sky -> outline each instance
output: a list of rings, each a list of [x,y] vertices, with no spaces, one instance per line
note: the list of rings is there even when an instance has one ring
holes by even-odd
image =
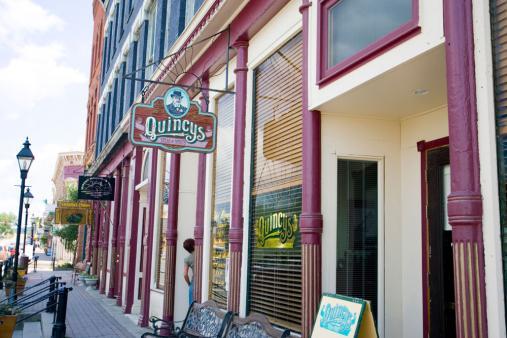
[[[85,129],[93,27],[92,0],[0,0],[0,83],[0,212],[9,212],[18,213],[20,190],[19,191],[20,177],[16,154],[21,150],[23,141],[28,136],[35,159],[28,174],[27,182],[34,196],[30,209],[38,217],[44,210],[44,200],[52,201],[52,177],[55,169],[57,153],[67,151],[84,151]]]

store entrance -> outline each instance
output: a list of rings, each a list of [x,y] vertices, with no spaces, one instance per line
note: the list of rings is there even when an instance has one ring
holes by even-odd
[[[450,181],[449,150],[447,146],[427,151],[427,170],[426,174],[428,235],[429,245],[429,308],[430,338],[451,338],[456,337],[453,262],[452,239],[452,229],[448,222],[447,211],[447,197],[450,192]]]

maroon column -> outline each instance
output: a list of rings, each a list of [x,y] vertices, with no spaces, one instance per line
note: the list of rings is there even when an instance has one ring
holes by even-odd
[[[155,214],[155,202],[157,191],[157,173],[158,151],[157,149],[152,149],[151,170],[149,180],[149,211],[148,222],[143,237],[143,273],[141,295],[141,310],[138,324],[143,327],[147,326],[149,318],[150,296],[151,277],[152,255],[153,234]]]
[[[322,227],[321,202],[321,182],[320,115],[320,111],[308,111],[308,88],[309,84],[308,73],[309,33],[309,0],[304,0],[300,9],[303,19],[303,50],[302,81],[303,85],[302,92],[303,136],[303,172],[302,195],[302,212],[300,218],[301,225],[302,263],[302,338],[309,338],[318,308],[321,294],[321,241]]]
[[[122,292],[124,269],[125,238],[127,218],[128,199],[129,181],[130,158],[128,157],[124,159],[122,167],[122,186],[121,209],[120,220],[118,232],[118,238],[119,236],[118,245],[119,257],[118,261],[117,274],[117,305],[122,306],[123,297],[122,296]]]
[[[101,262],[101,274],[100,287],[99,291],[101,294],[105,294],[106,285],[107,277],[107,264],[108,250],[109,234],[110,220],[111,202],[107,202],[105,206],[103,206],[102,211],[102,239]]]
[[[86,262],[90,262],[91,260],[92,246],[93,230],[93,224],[87,224],[87,230],[85,256],[85,260]]]
[[[179,190],[180,172],[180,154],[172,154],[170,164],[169,192],[168,197],[168,217],[166,235],[166,260],[164,290],[163,319],[168,321],[172,321],[174,317],[175,274],[176,266],[177,225],[178,219]]]
[[[456,323],[457,337],[488,337],[487,324],[483,242],[482,233],[482,197],[480,187],[480,176],[477,123],[473,29],[472,0],[453,1],[448,0],[444,2],[444,30],[446,41],[446,57],[449,133],[449,143],[451,175],[451,192],[448,198],[448,217],[452,228],[454,275],[456,310]]]
[[[229,289],[228,310],[235,312],[239,312],[240,300],[240,285],[243,235],[243,200],[244,166],[245,130],[246,105],[247,93],[247,83],[248,41],[236,41],[233,46],[237,51],[237,63],[235,71],[236,79],[235,113],[234,138],[234,146],[232,184],[231,223],[229,233],[230,252]]]
[[[99,243],[100,225],[100,209],[99,202],[94,202],[94,221],[92,241],[92,266],[91,270],[93,275],[97,275],[98,273],[98,247]]]
[[[124,313],[131,313],[135,292],[135,282],[137,268],[136,264],[137,252],[138,228],[139,210],[139,192],[135,190],[135,186],[140,183],[141,176],[143,152],[141,147],[136,147],[134,153],[134,174],[131,180],[131,184],[134,188],[133,192],[131,230],[130,239],[128,243],[129,249],[129,255],[126,259],[128,260],[127,268],[126,289],[126,298],[124,306]]]
[[[202,290],[203,258],[203,247],[204,225],[205,192],[206,178],[206,154],[199,154],[198,171],[196,205],[196,221],[194,230],[195,248],[194,256],[195,255],[194,269],[193,271],[194,275],[193,284],[194,282],[193,296],[194,300],[199,303],[202,301]],[[201,106],[203,111],[208,111],[207,99],[208,95],[208,90],[203,90],[200,100]],[[209,81],[206,79],[202,81],[202,87],[206,88],[209,87]]]
[[[118,238],[118,229],[120,220],[121,196],[121,168],[117,168],[115,174],[115,185],[114,208],[114,215],[112,231],[111,244],[110,268],[110,272],[109,287],[107,297],[110,298],[114,298],[116,294],[115,292],[117,289],[117,273],[116,273],[118,262],[117,246]]]

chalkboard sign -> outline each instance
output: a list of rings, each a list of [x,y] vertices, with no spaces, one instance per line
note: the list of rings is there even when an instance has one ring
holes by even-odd
[[[115,179],[112,177],[81,176],[79,175],[78,190],[78,199],[83,200],[105,200],[110,201],[114,200]]]

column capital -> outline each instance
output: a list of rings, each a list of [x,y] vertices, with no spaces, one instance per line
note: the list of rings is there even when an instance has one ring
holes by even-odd
[[[238,39],[240,40],[236,40],[232,45],[235,49],[240,50],[240,49],[244,49],[248,48],[249,44],[248,40],[244,39]]]
[[[299,8],[299,12],[302,14],[307,11],[312,4],[312,2],[308,0],[303,0],[302,3]]]

